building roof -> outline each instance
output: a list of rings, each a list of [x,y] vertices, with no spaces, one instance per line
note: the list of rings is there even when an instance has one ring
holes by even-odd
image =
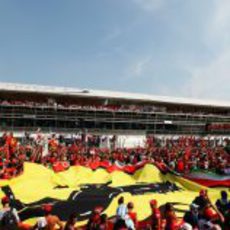
[[[87,98],[93,97],[109,99],[115,99],[139,101],[172,104],[191,105],[195,106],[214,107],[221,107],[230,108],[230,102],[228,101],[205,100],[188,98],[173,97],[165,96],[161,96],[144,94],[132,93],[122,92],[110,91],[100,90],[82,89],[66,87],[47,86],[28,84],[10,83],[0,82],[0,91],[17,92],[24,93],[22,92],[29,93],[36,93],[56,95],[62,95],[84,97],[89,97]]]

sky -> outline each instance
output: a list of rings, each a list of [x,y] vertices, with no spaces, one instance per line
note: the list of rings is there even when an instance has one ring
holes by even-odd
[[[230,100],[230,0],[224,0],[73,0],[41,0],[37,1],[25,0],[0,0],[0,82],[10,82],[62,86],[89,89],[96,89],[131,92],[166,96],[199,98],[204,99]]]

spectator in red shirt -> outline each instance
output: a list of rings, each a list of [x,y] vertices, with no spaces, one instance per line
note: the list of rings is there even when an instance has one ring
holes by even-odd
[[[93,211],[92,215],[89,220],[87,224],[87,225],[86,229],[89,230],[96,230],[98,229],[100,224],[101,224],[101,214],[102,208],[100,207],[96,207]]]
[[[100,223],[98,227],[98,230],[108,230],[109,228],[109,223],[107,219],[107,215],[106,214],[102,214],[100,219]]]
[[[165,230],[178,230],[179,228],[178,220],[176,215],[172,204],[170,203],[166,203],[165,207],[165,211],[164,216],[166,221]]]
[[[152,211],[151,215],[150,224],[152,230],[160,230],[161,228],[162,221],[161,216],[161,214],[159,208],[157,206],[157,201],[155,200],[151,200],[150,203],[151,211]]]

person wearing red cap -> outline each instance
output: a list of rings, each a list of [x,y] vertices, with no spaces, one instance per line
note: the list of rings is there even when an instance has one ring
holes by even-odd
[[[33,228],[34,230],[37,229],[52,230],[56,230],[56,226],[59,226],[59,228],[57,229],[61,230],[63,229],[63,225],[58,216],[54,215],[51,214],[52,210],[52,205],[46,204],[43,206],[44,216],[44,217],[39,218],[37,222]]]
[[[161,222],[162,222],[161,218],[161,214],[159,208],[157,206],[157,202],[154,198],[154,200],[151,200],[150,203],[150,207],[152,212],[151,215],[150,223],[151,227],[152,230],[160,230],[161,228]]]
[[[10,201],[9,197],[6,196],[2,198],[1,202],[3,207],[1,211],[0,212],[0,229],[3,230],[14,230],[18,229],[18,225],[20,221],[19,217],[15,208],[10,207]]]

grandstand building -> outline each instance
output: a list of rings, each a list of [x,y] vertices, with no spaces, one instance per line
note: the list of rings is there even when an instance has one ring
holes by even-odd
[[[4,83],[0,83],[0,127],[1,131],[34,131],[39,127],[45,132],[55,132],[76,133],[80,130],[88,130],[89,132],[118,134],[129,133],[162,134],[167,134],[178,135],[182,134],[195,135],[230,135],[230,102],[225,102],[198,100],[137,94],[94,90],[57,87]]]

